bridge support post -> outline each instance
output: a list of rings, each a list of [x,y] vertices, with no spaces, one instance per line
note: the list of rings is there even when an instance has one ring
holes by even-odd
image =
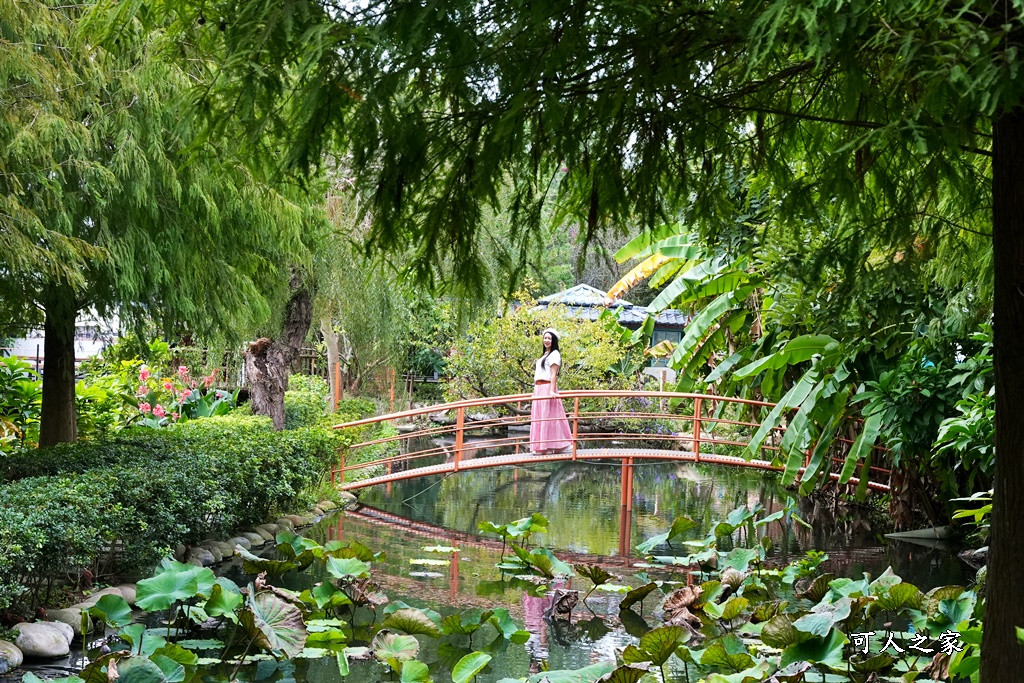
[[[458,407],[457,412],[454,457],[454,471],[459,471],[463,450],[465,422],[465,407]]]
[[[572,455],[571,459],[574,461],[577,460],[578,439],[579,417],[579,412],[580,398],[576,397],[574,400],[572,436]]]
[[[702,398],[698,396],[694,401],[693,436],[693,444],[692,448],[695,458],[695,462],[700,462],[701,426]]]
[[[631,552],[631,533],[633,498],[633,480],[634,458],[623,458],[622,463],[622,472],[621,476],[622,482],[620,513],[620,528],[618,554],[623,557],[628,557]]]

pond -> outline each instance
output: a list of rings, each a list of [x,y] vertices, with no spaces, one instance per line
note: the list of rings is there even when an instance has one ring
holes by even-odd
[[[549,518],[548,532],[533,539],[533,543],[551,548],[567,563],[598,563],[616,576],[614,583],[637,587],[651,579],[671,578],[666,570],[651,569],[637,551],[620,557],[620,467],[605,463],[565,462],[467,471],[452,475],[411,480],[361,490],[357,508],[329,516],[303,533],[323,544],[330,540],[357,541],[388,556],[373,567],[373,576],[391,600],[437,611],[443,616],[471,608],[503,608],[531,634],[527,643],[509,645],[476,680],[489,683],[547,670],[575,669],[612,658],[650,627],[634,611],[617,609],[623,593],[596,591],[573,611],[573,620],[544,618],[553,601],[532,583],[504,575],[495,567],[503,553],[498,538],[482,536],[476,525],[486,520],[504,523],[539,512]],[[876,577],[888,567],[923,590],[942,585],[970,583],[972,574],[950,549],[884,541],[884,512],[869,507],[852,509],[806,500],[800,502],[800,515],[810,526],[772,524],[765,529],[772,542],[767,564],[780,566],[813,550],[826,551],[830,558],[824,568],[840,576],[859,578],[865,571]],[[759,503],[769,512],[780,509],[791,496],[772,473],[723,467],[660,462],[636,465],[634,508],[629,527],[630,547],[667,530],[676,516],[686,515],[698,523],[685,537],[698,540],[733,509]],[[239,674],[246,680],[321,683],[340,681],[337,661],[329,657],[278,662],[266,661]],[[468,639],[463,643],[420,638],[423,661],[455,660],[482,644]],[[374,662],[353,662],[347,680],[359,683],[386,679],[386,668]],[[282,585],[297,590],[309,588],[326,577],[307,572],[283,576]],[[70,662],[30,668],[43,678],[66,675]],[[592,586],[588,579],[577,576],[552,586],[586,592]],[[237,559],[224,571],[242,586],[247,582]],[[673,658],[668,679],[685,681],[682,665]],[[434,682],[450,681],[450,666],[430,671]],[[426,551],[431,545],[459,548],[456,553]],[[687,554],[684,545],[657,552]],[[658,601],[652,595],[645,613],[649,614]]]

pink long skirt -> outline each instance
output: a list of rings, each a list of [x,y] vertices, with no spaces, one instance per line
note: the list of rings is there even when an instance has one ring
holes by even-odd
[[[572,433],[561,400],[554,398],[543,398],[551,395],[551,384],[535,384],[531,412],[530,445],[532,452],[560,450],[570,447],[572,442]]]

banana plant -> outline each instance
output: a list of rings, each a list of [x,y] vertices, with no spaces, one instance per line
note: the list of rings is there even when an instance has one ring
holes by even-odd
[[[649,280],[649,287],[663,289],[646,310],[650,316],[638,333],[649,336],[654,327],[654,315],[670,307],[696,312],[680,342],[672,348],[668,358],[669,365],[678,371],[677,391],[689,391],[700,381],[702,370],[715,353],[730,350],[741,330],[756,320],[757,311],[748,306],[748,299],[764,299],[752,296],[764,287],[764,278],[750,270],[748,257],[712,253],[701,245],[696,235],[687,234],[681,224],[671,224],[639,236],[622,247],[614,256],[620,262],[636,259],[641,261],[608,291],[609,302],[619,298],[644,279]]]
[[[684,227],[676,223],[636,237],[614,255],[619,262],[635,259],[641,262],[609,290],[609,299],[614,300],[644,279],[663,289],[647,309],[649,316],[637,335],[651,335],[655,315],[669,307],[696,312],[681,339],[668,356],[668,364],[677,371],[676,391],[689,391],[700,385],[721,384],[721,391],[748,397],[755,389],[763,399],[777,401],[776,407],[761,417],[761,424],[751,440],[746,455],[751,458],[759,456],[768,437],[785,465],[784,484],[793,484],[799,479],[802,494],[828,478],[834,456],[844,456],[839,482],[845,484],[860,470],[859,496],[864,497],[875,444],[881,432],[880,416],[869,416],[862,422],[857,421],[860,411],[855,403],[863,389],[854,370],[862,366],[865,352],[893,341],[890,334],[883,339],[857,339],[846,344],[828,335],[808,334],[788,338],[776,330],[761,334],[762,319],[774,301],[764,279],[753,266],[749,256],[714,253],[701,245],[697,235],[686,233]],[[784,427],[780,442],[774,443]]]

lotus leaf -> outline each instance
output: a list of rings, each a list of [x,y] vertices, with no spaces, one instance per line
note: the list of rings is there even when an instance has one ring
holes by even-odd
[[[388,615],[382,624],[382,628],[393,629],[411,635],[425,635],[435,638],[440,637],[440,630],[438,624],[420,610],[413,608],[401,608]]]
[[[259,647],[272,653],[282,653],[286,656],[294,656],[304,648],[306,637],[306,631],[301,612],[295,605],[268,591],[263,591],[256,594],[240,615],[240,622],[248,635]]]
[[[428,666],[422,662],[416,660],[412,660],[403,663],[401,666],[400,679],[400,683],[429,683],[430,679],[430,675]]]
[[[443,618],[441,624],[441,632],[446,635],[458,634],[463,635],[471,635],[490,619],[494,613],[490,610],[484,611],[478,608],[474,608],[461,613],[449,615]]]
[[[341,558],[330,556],[327,560],[326,567],[329,574],[335,578],[356,577],[363,577],[368,574],[370,567],[366,562],[354,557]]]
[[[780,614],[767,621],[761,631],[761,638],[764,643],[771,647],[782,649],[810,640],[813,636],[809,633],[798,630],[793,623],[792,615]]]
[[[247,574],[254,576],[265,572],[271,576],[280,576],[292,570],[299,569],[299,565],[291,558],[280,559],[262,558],[251,553],[240,545],[236,545],[235,548],[236,555],[243,559],[243,571]]]
[[[237,623],[237,617],[234,610],[243,602],[243,597],[237,586],[227,578],[220,577],[212,588],[210,597],[205,606],[206,613],[211,617],[223,616],[233,622]]]
[[[434,566],[447,566],[451,564],[450,560],[444,559],[422,558],[410,558],[409,563],[413,565]]]
[[[884,595],[894,586],[902,582],[901,578],[893,572],[891,565],[877,578],[869,584],[869,594],[877,597]]]
[[[719,557],[719,569],[732,568],[739,572],[746,572],[752,562],[760,559],[761,555],[761,548],[755,548],[749,549],[743,548],[735,548],[723,557]]]
[[[892,666],[895,661],[893,657],[885,653],[880,653],[865,659],[860,659],[856,657],[851,657],[849,661],[853,669],[860,673],[869,673],[882,671]]]
[[[835,575],[831,573],[826,573],[818,576],[813,580],[807,588],[797,594],[798,597],[804,598],[816,603],[820,602],[828,593],[830,589],[830,583],[835,579]]]
[[[139,608],[150,612],[166,610],[176,603],[190,599],[200,594],[200,585],[199,568],[192,565],[180,565],[183,569],[174,567],[166,569],[152,578],[140,580],[137,584],[137,598],[136,603]],[[211,591],[214,583],[213,579],[208,583]],[[207,570],[212,578],[213,573]]]
[[[879,609],[897,612],[906,608],[915,609],[920,609],[923,603],[924,597],[920,590],[914,585],[907,583],[901,583],[891,587],[886,595],[879,597],[873,604]]]
[[[352,601],[345,592],[336,588],[333,584],[328,581],[324,581],[314,587],[310,594],[318,608],[322,608],[329,604],[333,607],[336,607],[347,604],[352,604]]]
[[[652,582],[629,591],[619,604],[619,610],[627,610],[633,605],[640,602],[657,588],[656,584]]]
[[[755,662],[740,638],[731,633],[711,644],[700,656],[700,663],[704,666],[711,666],[728,669],[734,672],[738,672],[753,666]]]
[[[354,540],[349,542],[333,541],[328,542],[324,547],[323,554],[340,559],[353,558],[366,562],[381,562],[386,559],[386,555],[383,551],[379,552],[375,552],[366,546]]]
[[[638,646],[628,646],[623,653],[623,660],[627,663],[638,663],[649,661],[659,666],[665,663],[672,655],[685,631],[683,627],[677,626],[664,626],[645,633],[641,638]]]
[[[419,643],[413,636],[397,634],[381,630],[374,638],[370,647],[375,658],[379,661],[387,663],[393,670],[399,670],[401,662],[413,660],[419,652]]]
[[[501,637],[508,640],[513,643],[517,644],[526,643],[530,636],[529,632],[518,628],[506,608],[495,608],[492,612],[487,621],[498,630]]]
[[[548,683],[594,683],[602,677],[610,673],[616,668],[615,660],[607,660],[576,670],[559,670],[543,672],[531,676],[527,679],[527,683],[540,683],[544,680]],[[503,679],[497,683],[509,683],[509,679]]]
[[[587,578],[596,586],[604,584],[616,577],[608,572],[603,568],[598,565],[592,564],[575,564],[574,568],[578,574]]]
[[[764,681],[770,670],[769,662],[765,660],[760,660],[756,665],[735,673],[730,674],[712,673],[705,679],[705,683],[758,683]]]
[[[837,629],[832,629],[826,637],[815,637],[809,640],[787,647],[783,652],[780,659],[780,666],[784,667],[794,662],[804,661],[838,667],[842,664],[843,647],[848,639]]]
[[[132,618],[132,611],[126,600],[120,595],[111,595],[113,594],[100,597],[96,604],[89,609],[88,613],[92,616],[100,619],[110,626],[119,627],[124,626],[130,623]]]
[[[119,675],[117,680],[121,683],[173,683],[157,664],[145,657],[130,657],[118,661],[116,667]],[[175,679],[180,682],[184,677],[184,669],[182,668],[180,678]]]
[[[833,626],[850,616],[852,599],[848,598],[843,598],[835,603],[821,603],[815,606],[811,612],[796,619],[793,623],[794,629],[817,636],[825,636]]]
[[[491,655],[481,652],[472,652],[459,660],[453,669],[451,674],[453,683],[467,683],[479,673],[492,659]]]

